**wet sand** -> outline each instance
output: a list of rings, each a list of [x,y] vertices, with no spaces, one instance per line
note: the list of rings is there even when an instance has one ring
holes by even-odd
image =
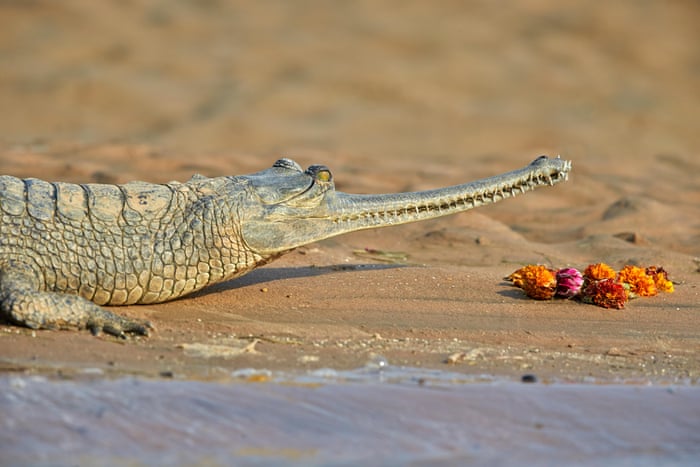
[[[608,465],[695,465],[700,450],[696,419],[700,416],[700,392],[695,388],[571,385],[469,384],[445,386],[431,383],[384,384],[366,376],[362,382],[336,383],[332,381],[290,384],[246,383],[223,386],[191,381],[169,382],[128,379],[51,383],[38,379],[0,379],[0,404],[5,428],[0,433],[5,465],[313,465],[522,465],[523,461],[531,465],[600,465],[601,459]]]
[[[522,167],[540,154],[560,155],[574,162],[569,182],[464,214],[427,222],[348,235],[306,246],[248,275],[181,300],[154,306],[116,308],[116,312],[152,321],[157,330],[151,337],[122,340],[76,332],[37,331],[0,324],[0,369],[4,374],[72,378],[91,374],[230,383],[234,371],[251,367],[300,375],[323,368],[354,369],[380,357],[396,366],[517,380],[529,373],[546,383],[611,383],[696,386],[700,375],[699,269],[700,265],[700,136],[697,127],[700,92],[699,8],[692,2],[657,3],[621,2],[591,9],[589,2],[558,3],[544,0],[503,5],[489,2],[433,6],[419,2],[358,2],[340,5],[310,2],[255,4],[134,1],[122,6],[85,1],[51,2],[7,2],[0,4],[1,63],[0,91],[0,173],[51,180],[116,183],[138,179],[156,182],[188,179],[194,172],[210,176],[247,173],[263,169],[284,154],[305,166],[320,162],[332,168],[338,190],[359,193],[411,191],[460,183]],[[502,278],[527,263],[580,267],[602,260],[617,268],[628,264],[665,266],[675,283],[675,293],[631,301],[624,310],[607,310],[570,301],[533,302]],[[391,256],[362,254],[367,249],[400,254]],[[593,404],[594,397],[581,396],[581,404]]]

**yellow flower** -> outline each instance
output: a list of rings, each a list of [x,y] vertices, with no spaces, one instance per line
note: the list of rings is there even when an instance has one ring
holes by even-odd
[[[590,264],[585,270],[583,275],[585,280],[586,279],[595,281],[599,280],[610,279],[615,279],[616,275],[615,271],[608,265],[604,263]]]
[[[670,293],[674,292],[674,286],[672,282],[668,279],[668,275],[664,268],[660,266],[651,266],[646,269],[646,274],[652,276],[657,289],[659,291]]]
[[[634,266],[628,265],[619,272],[619,280],[620,282],[629,286],[629,293],[631,297],[638,296],[645,296],[647,297],[657,295],[658,292],[656,287],[654,278],[652,275],[648,275],[646,269]]]
[[[528,265],[512,273],[507,279],[512,281],[514,285],[521,288],[525,291],[526,295],[534,299],[545,300],[552,299],[555,293],[557,283],[556,281],[555,272],[541,265]]]

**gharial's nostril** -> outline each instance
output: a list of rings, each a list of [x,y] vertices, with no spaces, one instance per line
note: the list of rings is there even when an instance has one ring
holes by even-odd
[[[288,169],[291,169],[299,172],[303,172],[302,167],[298,163],[291,159],[287,158],[281,158],[276,161],[273,165],[273,167]]]

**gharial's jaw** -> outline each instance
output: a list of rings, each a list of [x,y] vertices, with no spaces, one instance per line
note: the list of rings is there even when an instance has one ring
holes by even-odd
[[[317,200],[305,206],[294,206],[285,204],[267,206],[262,217],[243,221],[241,230],[245,243],[255,252],[264,256],[283,252],[305,244],[353,231],[401,224],[453,214],[486,204],[493,203],[539,187],[552,185],[567,180],[572,162],[558,158],[552,159],[542,155],[526,167],[503,174],[456,186],[418,192],[372,195],[357,195],[338,192],[323,183],[332,183],[329,170],[322,166],[313,166],[307,173],[316,178],[322,194]],[[317,173],[322,173],[319,181]]]

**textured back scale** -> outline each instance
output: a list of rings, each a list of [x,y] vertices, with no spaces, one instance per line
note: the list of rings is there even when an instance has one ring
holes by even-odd
[[[118,304],[137,303],[144,291],[132,286],[139,280],[134,273],[136,268],[127,264],[138,256],[143,265],[153,254],[141,246],[151,244],[153,237],[149,226],[154,220],[163,218],[173,200],[173,192],[169,187],[136,182],[121,186],[92,184],[84,185],[57,182],[51,183],[35,179],[22,180],[4,175],[0,180],[0,209],[3,213],[0,251],[4,257],[9,253],[14,257],[21,256],[39,271],[45,290],[77,294],[98,304]],[[135,247],[141,250],[138,255],[133,255]]]
[[[0,209],[2,216],[0,247],[0,258],[15,258],[29,264],[37,273],[42,289],[58,292],[77,294],[98,304],[118,305],[161,302],[193,290],[225,275],[223,262],[207,251],[206,266],[201,264],[201,253],[195,254],[195,246],[206,247],[203,223],[186,219],[188,202],[194,194],[187,184],[174,183],[163,185],[135,182],[122,185],[51,183],[36,179],[20,179],[9,176],[0,176]]]

